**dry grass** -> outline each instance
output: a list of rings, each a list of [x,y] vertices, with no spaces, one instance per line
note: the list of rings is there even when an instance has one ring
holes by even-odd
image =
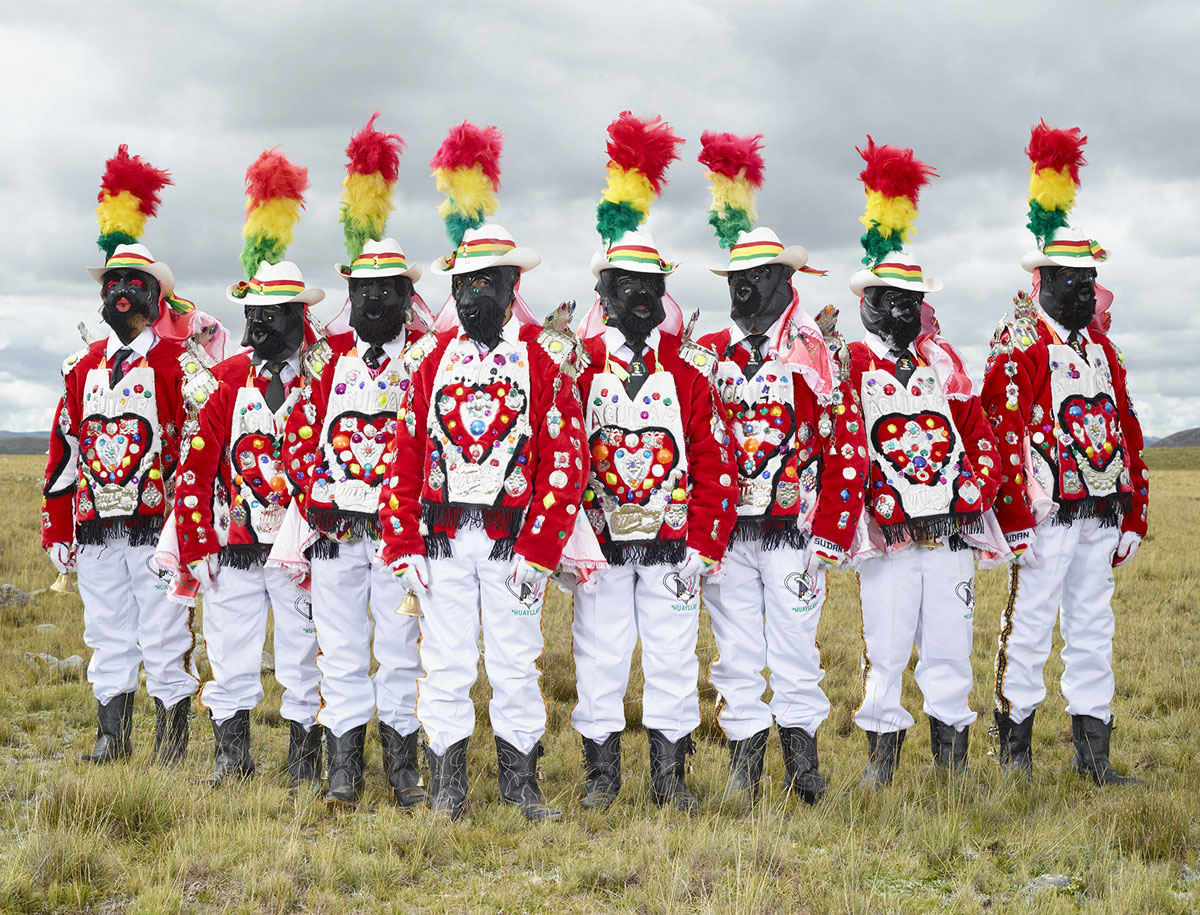
[[[567,722],[574,692],[569,645],[569,601],[556,594],[545,611],[544,689],[551,709],[543,788],[567,813],[559,825],[532,828],[499,802],[485,702],[471,751],[472,815],[459,825],[438,827],[423,813],[403,814],[389,803],[374,736],[368,746],[370,770],[364,805],[355,815],[333,815],[311,801],[290,798],[279,775],[287,738],[278,716],[279,688],[272,680],[253,720],[260,778],[213,793],[190,782],[208,769],[211,739],[206,720],[192,723],[193,752],[183,772],[166,772],[147,765],[153,707],[143,693],[137,701],[134,762],[98,770],[74,762],[94,734],[93,699],[84,682],[57,682],[23,663],[25,651],[86,655],[79,599],[42,592],[26,608],[0,608],[0,912],[372,912],[376,911],[729,912],[1191,912],[1200,907],[1200,883],[1183,879],[1200,846],[1200,762],[1195,734],[1200,731],[1200,621],[1195,541],[1200,454],[1165,449],[1155,476],[1151,535],[1132,568],[1119,574],[1115,759],[1147,780],[1144,789],[1101,792],[1069,773],[1069,725],[1057,687],[1057,652],[1046,670],[1051,689],[1034,737],[1038,776],[1031,788],[1005,780],[994,765],[983,716],[971,735],[971,774],[957,782],[933,776],[922,715],[909,736],[894,789],[874,796],[854,794],[865,746],[850,717],[858,698],[859,621],[855,579],[846,573],[835,575],[820,631],[833,714],[821,733],[822,760],[834,790],[818,809],[807,809],[779,793],[779,746],[771,745],[764,800],[749,817],[719,805],[727,752],[712,723],[713,691],[702,683],[704,718],[691,779],[706,808],[694,821],[657,811],[647,799],[645,739],[640,730],[640,674],[631,682],[624,794],[607,817],[579,809],[579,746]],[[35,544],[41,466],[38,458],[0,457],[0,579],[28,591],[49,585],[54,572]],[[979,576],[974,706],[989,715],[992,662],[1005,583],[1003,570]],[[1025,884],[1044,873],[1067,875],[1070,886],[1028,894]],[[703,671],[715,652],[706,623],[699,648]],[[904,699],[913,711],[921,705],[910,681]]]

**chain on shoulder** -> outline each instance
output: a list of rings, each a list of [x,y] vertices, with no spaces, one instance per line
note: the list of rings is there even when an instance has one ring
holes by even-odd
[[[197,415],[208,399],[218,389],[217,381],[211,370],[212,361],[198,344],[190,337],[178,359],[184,378],[181,391],[187,412],[192,415]]]

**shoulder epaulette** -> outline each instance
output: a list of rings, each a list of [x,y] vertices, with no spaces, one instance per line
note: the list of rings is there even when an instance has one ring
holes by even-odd
[[[61,372],[64,378],[71,372],[81,359],[89,353],[89,349],[85,348],[69,355],[63,362]]]
[[[209,360],[202,355],[203,351],[190,340],[178,359],[184,378],[181,391],[188,413],[197,414],[218,387],[217,381],[208,364]]]
[[[689,338],[685,337],[681,342],[679,348],[679,355],[682,360],[690,365],[703,375],[711,383],[715,378],[717,366],[719,361],[716,353],[706,347],[702,346]]]
[[[320,378],[322,373],[333,357],[333,351],[327,339],[322,336],[315,342],[305,349],[301,361],[304,374],[310,380],[316,380]]]
[[[415,374],[426,357],[436,349],[437,335],[433,330],[427,332],[409,347],[405,351],[403,357],[404,366],[410,377]]]

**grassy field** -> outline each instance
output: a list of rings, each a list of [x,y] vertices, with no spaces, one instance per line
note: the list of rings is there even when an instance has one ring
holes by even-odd
[[[288,734],[278,715],[279,687],[268,678],[267,697],[252,716],[259,778],[214,792],[190,783],[211,766],[211,732],[206,718],[192,721],[192,753],[183,771],[164,771],[148,765],[154,710],[143,692],[137,700],[134,761],[101,769],[76,762],[94,738],[94,702],[88,686],[27,665],[25,652],[86,656],[79,599],[43,591],[24,607],[0,607],[0,912],[294,912],[622,912],[1191,912],[1200,909],[1200,620],[1194,528],[1200,523],[1200,450],[1150,450],[1153,470],[1151,534],[1131,568],[1118,573],[1114,761],[1145,779],[1144,789],[1100,791],[1070,772],[1069,723],[1058,688],[1058,641],[1047,671],[1049,694],[1035,732],[1036,781],[1029,787],[1002,778],[989,736],[993,658],[1005,585],[1003,569],[981,574],[977,589],[974,707],[982,714],[971,735],[971,772],[952,781],[931,772],[924,715],[910,732],[893,789],[864,797],[853,791],[864,763],[865,741],[850,719],[859,698],[859,624],[856,579],[847,572],[833,576],[820,634],[833,714],[820,733],[823,766],[833,790],[815,810],[781,795],[779,746],[773,736],[763,801],[748,815],[719,804],[728,759],[724,741],[712,724],[714,691],[702,682],[703,722],[690,780],[705,806],[697,819],[660,812],[648,801],[645,738],[640,726],[640,674],[631,680],[623,794],[609,815],[585,813],[578,805],[581,751],[568,719],[574,696],[569,601],[554,591],[545,611],[544,689],[550,707],[543,789],[566,812],[562,823],[533,827],[499,803],[483,676],[477,690],[480,717],[471,750],[471,813],[459,825],[434,825],[425,812],[404,815],[389,802],[374,732],[368,744],[369,784],[359,812],[338,815],[309,798],[292,799],[280,774]],[[0,580],[28,591],[48,587],[55,573],[36,545],[41,457],[0,457]],[[702,674],[715,653],[707,621],[701,631]],[[1045,874],[1064,875],[1064,887],[1033,890],[1030,882]],[[919,714],[921,701],[908,677],[905,706]]]

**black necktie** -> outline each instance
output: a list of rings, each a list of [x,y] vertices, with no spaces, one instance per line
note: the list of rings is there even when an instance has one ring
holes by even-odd
[[[269,409],[274,413],[281,407],[285,399],[285,389],[281,374],[284,363],[276,362],[266,363],[266,370],[272,373],[266,388],[265,399]]]
[[[744,369],[744,374],[747,379],[757,372],[763,363],[763,351],[767,338],[767,334],[750,334],[745,337],[745,341],[749,346],[749,355],[747,363]]]
[[[1072,349],[1076,351],[1079,356],[1086,358],[1086,354],[1084,348],[1084,339],[1080,330],[1072,330],[1069,335],[1068,342]]]
[[[125,362],[129,360],[132,355],[132,349],[128,347],[122,347],[113,354],[110,375],[110,387],[115,387],[125,373],[124,366]]]
[[[363,356],[365,365],[372,371],[377,371],[386,357],[386,353],[382,346],[376,345],[371,345]]]
[[[628,375],[624,383],[625,390],[629,398],[634,399],[647,378],[647,367],[642,357],[645,347],[643,342],[638,342],[626,342],[634,352],[628,364]]]
[[[895,376],[902,384],[906,384],[917,367],[916,359],[908,349],[900,348],[893,348],[889,353],[895,361]]]

